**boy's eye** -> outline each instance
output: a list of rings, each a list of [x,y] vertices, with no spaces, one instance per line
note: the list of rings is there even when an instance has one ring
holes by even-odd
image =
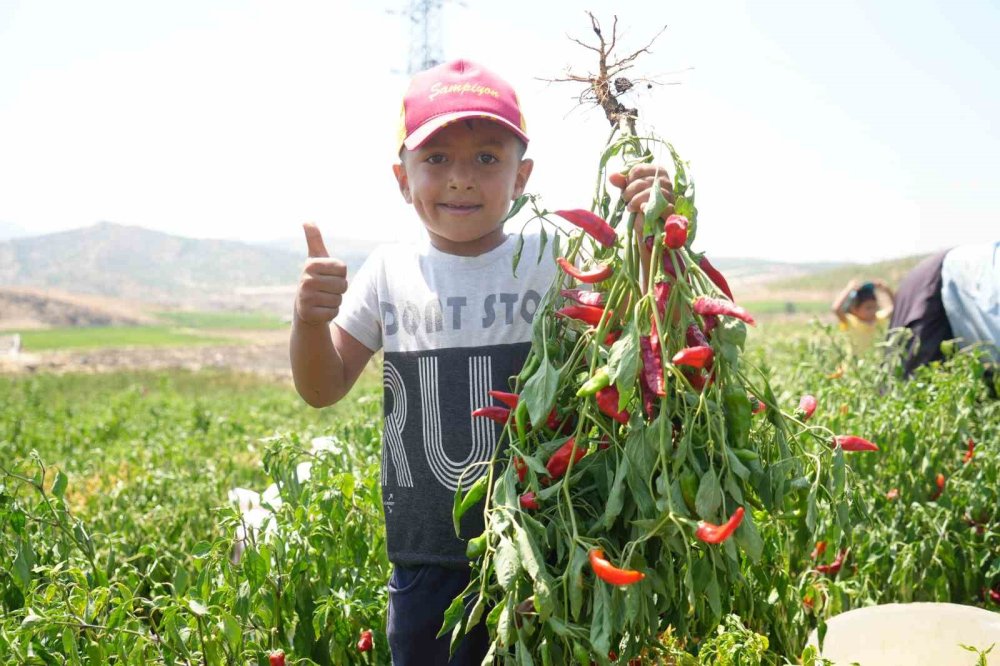
[[[441,164],[446,161],[446,157],[442,154],[431,154],[426,157],[425,161],[431,164]]]
[[[479,162],[483,164],[491,164],[495,163],[499,161],[495,155],[488,153],[480,153],[478,157]]]

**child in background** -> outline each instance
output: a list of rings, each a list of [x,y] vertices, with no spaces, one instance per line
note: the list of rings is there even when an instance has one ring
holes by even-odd
[[[839,320],[839,328],[848,334],[854,353],[860,355],[871,349],[877,337],[885,331],[886,325],[893,311],[894,294],[884,281],[878,280],[861,284],[858,280],[851,280],[833,302],[832,310]],[[882,290],[889,302],[889,308],[879,309],[876,290]]]

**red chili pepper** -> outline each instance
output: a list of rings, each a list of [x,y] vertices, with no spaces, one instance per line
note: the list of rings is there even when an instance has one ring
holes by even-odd
[[[967,451],[963,457],[963,464],[966,464],[972,461],[974,457],[975,441],[970,437],[967,443]]]
[[[701,296],[697,298],[693,304],[694,312],[700,315],[718,315],[731,316],[741,320],[751,325],[755,325],[755,320],[745,309],[728,301]]]
[[[521,507],[527,510],[537,510],[540,508],[535,493],[532,491],[528,491],[520,496],[519,500]]]
[[[990,599],[993,603],[1000,604],[1000,592],[996,589],[988,589],[988,595]]]
[[[586,305],[570,305],[562,308],[556,312],[557,315],[582,321],[592,326],[597,326],[606,312],[603,308]],[[608,317],[610,318],[612,314],[609,310]]]
[[[616,330],[614,331],[609,331],[605,337],[603,343],[606,346],[611,346],[620,338],[622,334],[622,330]]]
[[[704,391],[705,388],[713,383],[714,379],[714,373],[707,376],[698,370],[687,367],[683,367],[682,371],[685,376],[694,389],[700,393]]]
[[[582,447],[576,447],[574,438],[570,437],[561,447],[552,454],[546,464],[546,468],[552,478],[559,478],[565,474],[569,466],[571,455],[574,463],[580,460],[585,454],[585,449]]]
[[[680,350],[673,356],[672,361],[675,365],[681,365],[701,369],[711,364],[714,354],[712,348],[708,346],[700,346],[696,347],[688,347]]]
[[[270,652],[269,657],[269,666],[285,666],[285,653],[281,650]]]
[[[505,407],[493,406],[484,406],[472,412],[472,417],[483,417],[491,420],[501,425],[505,425],[510,417],[511,410]]]
[[[937,473],[935,480],[936,490],[931,496],[931,500],[935,501],[940,498],[943,493],[946,483],[946,476],[942,473]]]
[[[710,345],[708,339],[697,324],[690,324],[686,330],[686,342],[689,347],[708,346]]]
[[[520,483],[524,482],[527,475],[528,467],[527,465],[521,457],[513,457],[513,465],[516,471],[517,476]]]
[[[665,381],[659,355],[659,349],[653,347],[650,336],[640,336],[640,347],[643,366],[642,377],[646,387],[652,394],[662,397],[666,395],[665,386]]]
[[[802,420],[807,421],[814,413],[817,407],[817,399],[813,396],[808,394],[802,396],[798,408],[803,415]]]
[[[618,236],[615,231],[604,219],[589,211],[582,209],[557,210],[555,213],[581,229],[606,248],[614,246]]]
[[[546,422],[546,427],[557,432],[563,432],[568,426],[572,426],[575,422],[573,418],[572,414],[568,414],[561,422],[555,408],[553,408],[548,415]]]
[[[838,554],[832,563],[828,565],[824,564],[820,564],[815,567],[818,572],[832,576],[837,574],[841,569],[846,559],[848,553],[848,549],[843,549]]]
[[[721,525],[717,525],[703,521],[699,522],[695,535],[701,541],[711,544],[718,544],[723,542],[730,537],[742,521],[745,512],[743,507],[738,507],[734,513],[727,522]]]
[[[487,394],[509,407],[509,408],[513,409],[517,406],[519,399],[518,394],[494,390],[489,390]]]
[[[686,242],[688,233],[688,221],[686,217],[677,214],[668,216],[664,223],[664,230],[663,241],[665,246],[671,249],[675,250],[683,247]]]
[[[755,415],[762,413],[766,410],[766,404],[755,396],[751,395],[749,396],[752,407],[752,413]]]
[[[899,496],[899,488],[891,488],[886,494],[886,499],[889,501],[895,501]]]
[[[633,584],[643,579],[646,575],[640,571],[620,569],[613,566],[604,556],[603,550],[599,548],[594,548],[589,553],[589,559],[593,570],[598,578],[608,583],[621,586]]]
[[[598,391],[595,395],[595,399],[597,403],[599,410],[616,421],[623,424],[628,424],[629,418],[629,413],[618,409],[620,396],[619,392],[615,386],[608,386]]]
[[[706,336],[710,336],[712,332],[718,325],[719,321],[717,317],[712,315],[703,315],[704,327],[704,332]]]
[[[603,307],[605,300],[605,295],[601,292],[577,289],[564,289],[560,292],[562,296],[579,304],[599,307]]]
[[[730,300],[735,301],[734,297],[726,279],[721,272],[720,272],[711,264],[706,256],[702,256],[698,263],[699,266],[709,278]]]
[[[667,304],[671,291],[671,286],[669,282],[661,281],[654,283],[654,298],[656,306],[661,318],[664,316]]]
[[[824,541],[818,541],[816,545],[811,553],[811,558],[815,560],[822,556],[825,552],[828,544]]]
[[[589,271],[582,271],[562,257],[558,257],[556,262],[564,272],[579,281],[584,283],[591,284],[605,280],[613,274],[613,267],[609,264],[601,264]]]
[[[357,648],[359,652],[367,652],[371,650],[373,646],[373,638],[371,630],[365,630],[361,632],[360,637],[357,643]]]
[[[833,444],[834,448],[838,446],[845,451],[875,451],[879,450],[877,445],[867,440],[860,437],[849,435],[839,435],[834,437]]]

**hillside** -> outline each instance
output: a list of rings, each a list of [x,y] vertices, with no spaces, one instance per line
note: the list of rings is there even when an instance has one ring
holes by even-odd
[[[885,281],[891,286],[897,285],[902,278],[927,255],[916,255],[868,264],[847,264],[828,269],[787,278],[781,278],[766,282],[763,286],[770,291],[789,291],[812,292],[823,295],[838,292],[850,280],[854,278],[865,281],[880,279]]]
[[[219,309],[286,309],[302,266],[303,254],[280,248],[244,243],[238,241],[185,238],[143,228],[103,222],[89,227],[45,235],[15,238],[0,242],[0,286],[44,288],[156,304]],[[364,258],[363,254],[343,257],[350,267],[356,268]]]

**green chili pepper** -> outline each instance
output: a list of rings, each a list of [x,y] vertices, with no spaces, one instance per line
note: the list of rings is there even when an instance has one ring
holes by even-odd
[[[453,508],[453,519],[456,535],[460,534],[460,521],[463,515],[485,497],[487,489],[488,480],[486,476],[482,476],[473,484],[459,502],[456,502]]]
[[[520,401],[514,411],[515,424],[518,440],[522,442],[524,441],[529,430],[530,426],[528,419],[528,406],[526,401]]]
[[[540,362],[540,358],[538,354],[532,354],[528,358],[517,377],[518,384],[523,385],[534,373]]]
[[[600,390],[610,385],[610,378],[606,365],[596,370],[592,376],[582,385],[576,393],[577,397],[584,397],[594,395]]]
[[[753,450],[741,448],[733,448],[732,451],[741,462],[752,462],[759,461],[759,455]]]
[[[725,421],[727,430],[729,447],[733,449],[740,449],[745,448],[748,441],[751,422],[752,412],[750,401],[744,389],[737,386],[728,386],[723,392],[723,399],[725,410]]]
[[[487,534],[483,532],[480,536],[470,539],[467,544],[466,551],[466,556],[470,559],[477,559],[485,553],[487,548]]]
[[[680,487],[682,496],[685,504],[692,514],[696,516],[696,499],[699,482],[697,475],[690,469],[684,471],[680,477]]]
[[[590,666],[591,662],[589,651],[587,649],[583,644],[574,641],[573,646],[573,653],[574,657],[580,666]]]

